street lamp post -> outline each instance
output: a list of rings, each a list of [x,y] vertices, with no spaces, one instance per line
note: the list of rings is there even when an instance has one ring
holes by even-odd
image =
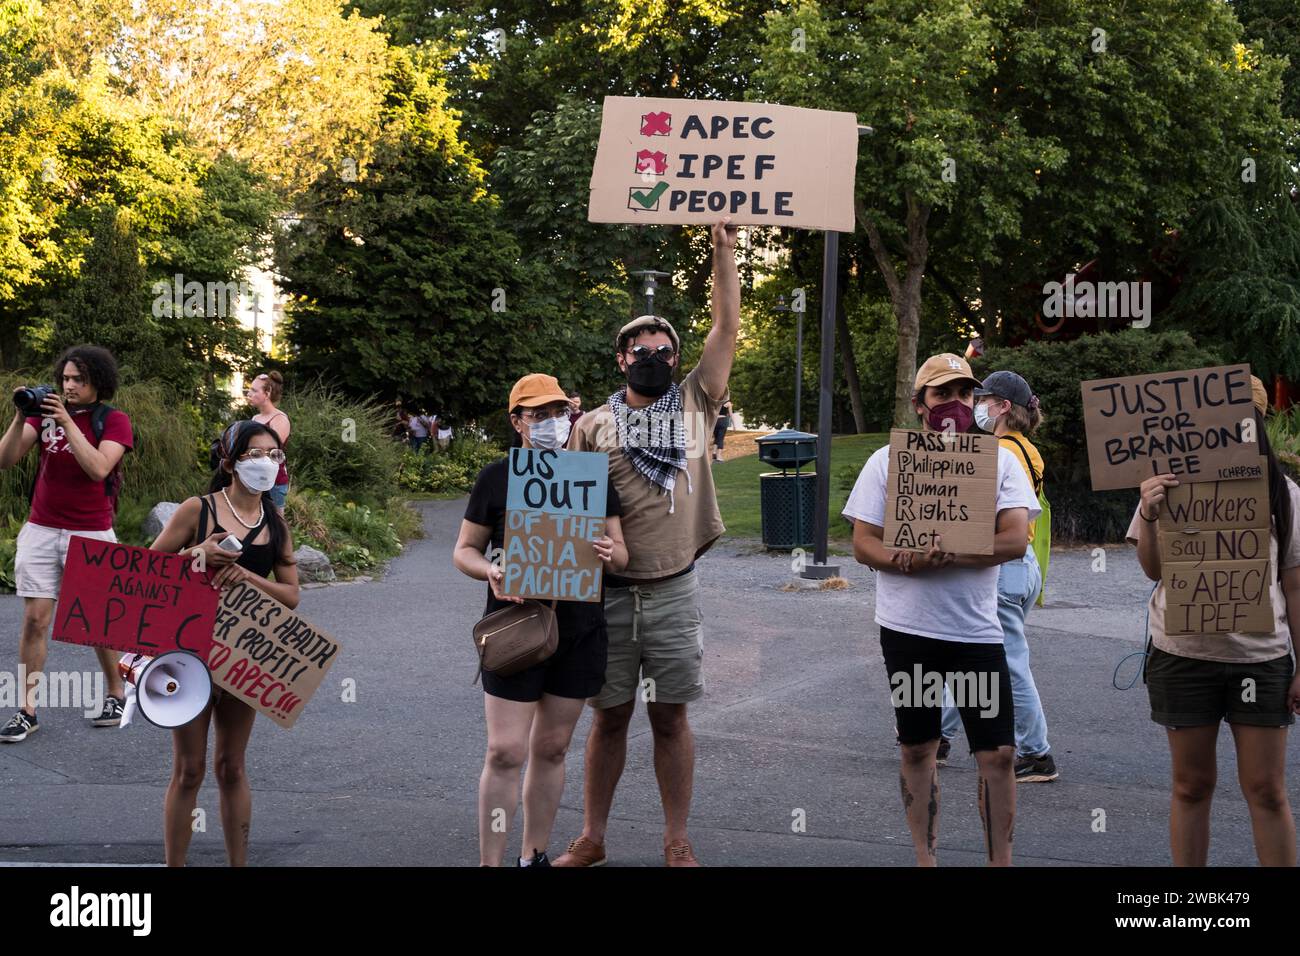
[[[647,314],[654,315],[654,298],[658,280],[670,278],[670,273],[654,270],[638,270],[630,273],[633,277],[644,278],[645,284],[644,290],[647,306]]]
[[[835,315],[838,298],[838,231],[824,231],[824,249],[822,287],[820,378],[817,453],[816,509],[814,529],[814,563],[805,567],[802,576],[806,578],[828,578],[838,575],[838,566],[827,565],[828,550],[831,438],[831,407],[834,351]],[[858,137],[874,134],[870,126],[858,125]],[[852,344],[845,342],[844,347],[849,348]]]
[[[780,294],[777,298],[777,303],[773,310],[779,313],[795,312],[797,321],[796,358],[795,401],[795,411],[793,427],[795,431],[801,430],[801,402],[802,380],[802,323],[803,309],[795,310],[788,306],[784,294]]]

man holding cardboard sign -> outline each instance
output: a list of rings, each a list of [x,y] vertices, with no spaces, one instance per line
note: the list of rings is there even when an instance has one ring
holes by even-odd
[[[842,513],[853,520],[855,558],[878,572],[875,615],[891,686],[901,753],[901,781],[904,805],[918,866],[936,866],[939,793],[936,756],[941,734],[942,685],[980,689],[978,694],[957,693],[956,703],[979,768],[978,799],[991,864],[1009,866],[1015,806],[1015,739],[1011,684],[997,609],[998,565],[1023,558],[1028,544],[1028,526],[1041,509],[1018,459],[992,436],[967,434],[973,420],[974,390],[979,384],[964,359],[952,353],[927,358],[915,378],[914,408],[925,426],[913,439],[902,435],[870,456]],[[939,692],[919,696],[914,688],[923,683]],[[903,465],[907,475],[891,473]]]
[[[1156,582],[1148,606],[1149,654],[1145,670],[1153,721],[1166,727],[1172,762],[1171,847],[1174,865],[1205,865],[1208,856],[1210,807],[1216,781],[1216,751],[1220,722],[1230,724],[1237,753],[1238,775],[1251,817],[1257,855],[1262,865],[1295,866],[1295,829],[1286,791],[1285,758],[1288,730],[1300,708],[1300,677],[1296,676],[1292,657],[1300,641],[1300,488],[1283,473],[1268,444],[1264,423],[1266,399],[1262,381],[1251,379],[1251,420],[1262,456],[1242,468],[1250,478],[1185,482],[1172,473],[1157,474],[1141,482],[1141,500],[1127,533],[1146,576]]]
[[[638,697],[645,702],[654,737],[655,765],[665,816],[664,852],[666,866],[699,866],[686,832],[694,775],[694,740],[687,718],[687,705],[703,696],[703,619],[695,562],[724,532],[708,459],[709,434],[725,399],[740,326],[740,285],[735,256],[736,228],[725,218],[713,226],[712,324],[696,366],[679,384],[672,381],[682,353],[676,329],[660,316],[642,316],[622,326],[615,340],[615,361],[628,382],[601,406],[578,421],[571,448],[609,454],[609,480],[623,504],[622,527],[629,555],[626,569],[606,576],[609,649],[605,686],[590,702],[595,712],[586,750],[586,785],[583,833],[555,865],[592,866],[605,863],[605,832],[615,790],[625,762],[628,727]]]

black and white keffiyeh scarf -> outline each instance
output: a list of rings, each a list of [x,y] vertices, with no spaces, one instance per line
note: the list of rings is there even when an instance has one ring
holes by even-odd
[[[674,383],[667,392],[649,406],[633,409],[626,405],[626,386],[609,396],[608,404],[616,422],[618,442],[624,454],[644,477],[662,493],[669,494],[670,514],[675,510],[673,496],[678,469],[686,473],[688,493],[692,493],[690,477],[686,462],[687,452],[683,404],[680,385]]]

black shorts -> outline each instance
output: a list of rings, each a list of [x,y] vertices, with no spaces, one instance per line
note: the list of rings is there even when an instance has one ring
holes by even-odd
[[[505,677],[483,671],[482,678],[485,692],[497,697],[520,702],[534,702],[540,700],[543,694],[584,700],[598,694],[604,685],[608,644],[607,632],[602,613],[599,621],[590,620],[590,615],[583,615],[584,620],[578,625],[562,612],[559,616],[559,638],[556,653],[542,663]]]
[[[1221,721],[1252,726],[1279,727],[1293,724],[1295,718],[1287,706],[1287,694],[1294,670],[1290,655],[1263,662],[1237,663],[1210,661],[1170,654],[1154,647],[1145,669],[1152,721],[1169,728],[1214,725]]]
[[[972,752],[1015,746],[1014,709],[1010,677],[1003,644],[946,641],[902,633],[882,626],[880,630],[882,650],[895,712],[898,738],[902,744],[911,745],[937,740],[941,735],[942,709],[942,683],[950,681],[954,699]]]

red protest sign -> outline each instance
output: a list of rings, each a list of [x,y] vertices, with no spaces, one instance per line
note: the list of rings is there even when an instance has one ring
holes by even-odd
[[[194,571],[190,555],[161,552],[72,535],[52,632],[55,640],[154,656],[173,650],[189,651],[206,660],[212,645],[219,593],[209,585],[207,574]]]

